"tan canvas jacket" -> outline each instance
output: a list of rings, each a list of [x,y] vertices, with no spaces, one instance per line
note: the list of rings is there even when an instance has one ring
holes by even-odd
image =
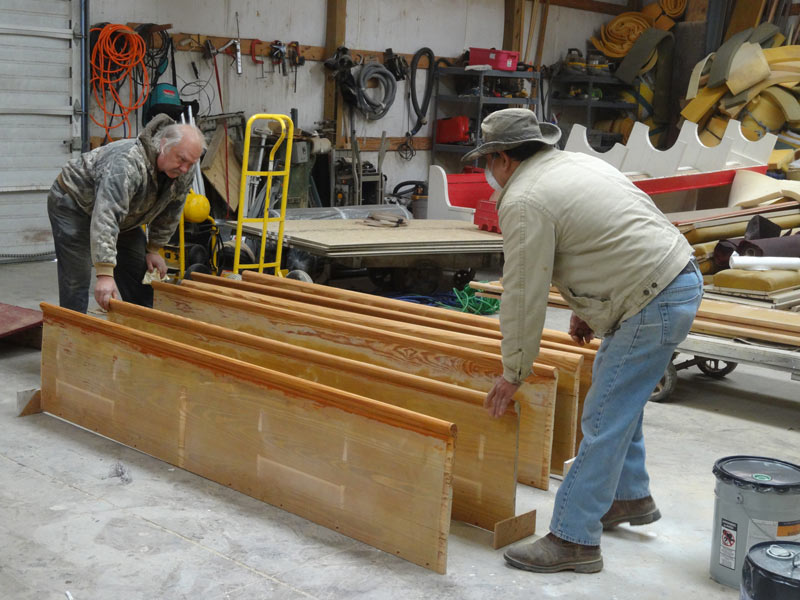
[[[693,254],[691,246],[648,197],[617,170],[601,160],[587,155],[546,148],[522,163],[507,182],[498,201],[499,222],[504,242],[503,292],[500,313],[504,378],[513,383],[521,382],[529,373],[539,351],[550,283],[556,286],[575,313],[600,336],[615,330],[620,322],[636,314],[681,272]]]

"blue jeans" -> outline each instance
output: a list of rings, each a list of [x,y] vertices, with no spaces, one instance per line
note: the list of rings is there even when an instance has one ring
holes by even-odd
[[[581,424],[583,436],[577,457],[557,493],[550,529],[556,536],[571,542],[587,545],[599,545],[602,531],[601,518],[611,506],[613,500],[636,500],[649,496],[649,477],[645,467],[645,451],[642,427],[644,407],[670,361],[677,346],[688,334],[702,298],[702,277],[692,261],[692,267],[680,274],[658,295],[638,313],[622,322],[618,329],[604,338],[594,361],[592,385],[585,400]]]

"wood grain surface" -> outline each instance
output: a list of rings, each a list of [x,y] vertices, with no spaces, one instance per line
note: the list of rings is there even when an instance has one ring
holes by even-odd
[[[156,334],[198,348],[209,350],[254,364],[455,423],[458,429],[453,484],[453,518],[493,531],[496,523],[515,516],[517,443],[519,423],[517,413],[512,411],[498,419],[487,419],[483,404],[484,394],[454,385],[234,330],[123,302],[113,301],[108,315],[112,321],[138,330]]]
[[[85,315],[43,304],[45,327],[43,351],[42,409],[86,428],[435,571],[444,574],[451,503],[455,426],[443,421],[282,374]]]
[[[155,283],[155,309],[191,318],[341,356],[455,384],[485,393],[491,389],[495,378],[502,370],[502,362],[499,356],[477,350],[352,323],[349,319],[339,320],[224,296],[186,287]],[[518,467],[518,481],[544,489],[548,488],[557,376],[554,368],[542,365],[523,384],[515,397],[520,404],[520,433]]]

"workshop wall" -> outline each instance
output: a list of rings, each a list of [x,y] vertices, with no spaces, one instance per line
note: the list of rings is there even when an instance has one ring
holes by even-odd
[[[468,46],[501,47],[503,36],[504,4],[496,0],[409,0],[402,2],[387,0],[349,0],[345,42],[349,48],[380,51],[390,47],[396,52],[412,53],[424,46],[431,47],[438,56],[459,56]],[[325,46],[326,0],[293,0],[289,2],[269,2],[262,0],[91,0],[92,22],[136,23],[147,22],[172,23],[172,32],[193,33],[233,38],[237,36],[236,15],[238,11],[240,36],[269,42],[276,39],[286,42],[297,40],[304,45]],[[299,110],[299,127],[312,131],[323,115],[323,91],[326,73],[322,63],[309,61],[298,70],[296,93],[293,72],[287,77],[272,71],[272,64],[255,65],[249,55],[243,55],[243,74],[239,77],[229,57],[219,55],[218,60],[225,111],[289,113],[291,107]],[[543,59],[544,65],[554,62],[571,46],[585,48],[586,40],[607,19],[607,15],[551,6],[548,20]],[[177,74],[184,99],[198,98],[202,114],[221,112],[212,62],[204,59],[201,53],[178,51],[176,55]],[[358,136],[379,137],[384,129],[389,137],[403,136],[413,122],[408,103],[408,83],[404,81],[398,83],[394,105],[383,119],[371,123],[357,115],[356,130]],[[399,182],[410,179],[426,179],[431,153],[421,151],[410,161],[402,160],[396,152],[388,152],[384,165],[390,191]],[[422,97],[426,72],[420,71],[417,84],[418,96]],[[364,153],[364,159],[377,164],[377,153]],[[417,135],[430,136],[430,124]],[[101,130],[93,126],[92,135],[102,135]],[[197,68],[199,78],[196,82],[192,64]],[[433,101],[429,117],[433,119]]]

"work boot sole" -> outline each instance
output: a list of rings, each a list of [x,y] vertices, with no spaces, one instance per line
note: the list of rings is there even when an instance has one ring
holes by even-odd
[[[620,517],[612,521],[603,524],[603,529],[606,530],[612,529],[621,524],[628,523],[632,526],[639,526],[649,524],[659,520],[662,517],[660,512],[657,508],[655,511],[641,515],[633,516],[629,515]]]
[[[572,570],[578,573],[595,573],[601,571],[603,567],[603,562],[602,557],[591,561],[583,562],[571,562],[550,566],[541,566],[533,565],[518,561],[504,554],[505,560],[511,565],[517,568],[533,572],[542,573],[552,573],[561,571]]]

